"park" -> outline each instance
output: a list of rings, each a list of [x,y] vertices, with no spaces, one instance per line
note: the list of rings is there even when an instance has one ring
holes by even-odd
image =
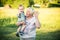
[[[59,36],[60,35],[60,3],[59,4],[55,2],[56,3],[56,6],[52,6],[52,5],[55,5],[55,4],[53,4],[49,6],[47,5],[47,6],[43,6],[42,4],[40,8],[37,8],[32,6],[34,9],[39,11],[39,15],[38,14],[39,22],[41,23],[41,26],[40,29],[36,29],[36,33],[38,33],[36,34],[36,40],[60,40],[60,38],[59,38],[60,36]],[[16,4],[16,5],[15,4],[12,4],[12,5],[10,4],[12,8],[9,7],[9,3],[8,3],[9,1],[6,2],[7,4],[7,6],[2,2],[1,5],[0,5],[1,7],[0,7],[0,40],[20,40],[19,37],[16,37],[15,33],[16,34],[16,31],[18,27],[16,26],[16,22],[17,22],[17,13],[18,13],[18,9],[17,9],[18,5]],[[30,4],[30,5],[29,4],[27,5],[26,4],[22,3],[25,6],[25,8],[28,8],[26,6],[28,6],[29,5],[30,6],[34,4]],[[17,0],[13,2],[15,2],[19,4],[19,2],[17,2]],[[25,1],[27,3],[28,1]],[[39,2],[38,0],[37,2]],[[3,6],[4,4],[5,6]],[[57,5],[59,5],[57,6]],[[18,1],[19,1],[19,0]],[[21,2],[21,1],[20,2]],[[24,2],[24,1],[23,1]],[[12,3],[12,2],[11,2]],[[44,3],[45,3],[45,2]],[[39,4],[39,3],[38,3]],[[17,6],[16,5],[17,5]],[[16,7],[15,6],[16,6]],[[43,6],[43,7],[42,6]]]

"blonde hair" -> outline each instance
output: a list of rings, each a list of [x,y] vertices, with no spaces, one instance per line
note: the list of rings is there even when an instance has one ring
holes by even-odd
[[[33,8],[29,7],[28,6],[27,10],[28,8],[33,16],[35,10]]]
[[[23,5],[19,5],[18,10],[19,8],[19,7],[23,7],[24,9],[24,6]]]

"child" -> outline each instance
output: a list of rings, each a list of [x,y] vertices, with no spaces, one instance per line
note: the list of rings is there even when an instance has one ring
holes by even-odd
[[[25,17],[24,12],[24,8],[21,4],[19,7],[19,9],[18,20],[17,24],[19,22],[24,22],[23,24],[20,24],[18,29],[17,30],[16,36],[20,37],[19,36],[19,31],[21,36],[22,35],[25,33],[23,32],[25,27]]]

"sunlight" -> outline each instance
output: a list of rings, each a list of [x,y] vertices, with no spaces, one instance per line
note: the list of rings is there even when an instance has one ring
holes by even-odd
[[[60,8],[41,8],[37,10],[40,12],[38,13],[40,13],[38,17],[41,24],[41,29],[36,30],[39,31],[48,32],[58,30],[60,29],[59,23],[60,25],[60,20],[59,22],[60,18]],[[17,17],[17,13],[18,13],[17,9],[3,9],[0,11],[1,15],[0,13],[0,18],[5,18],[12,17],[10,18]],[[10,21],[10,24],[14,24],[15,22],[16,21],[12,21],[11,23]]]

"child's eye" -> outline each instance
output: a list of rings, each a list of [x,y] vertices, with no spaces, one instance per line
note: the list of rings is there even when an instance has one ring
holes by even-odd
[[[24,9],[20,9],[18,10],[22,10]]]

